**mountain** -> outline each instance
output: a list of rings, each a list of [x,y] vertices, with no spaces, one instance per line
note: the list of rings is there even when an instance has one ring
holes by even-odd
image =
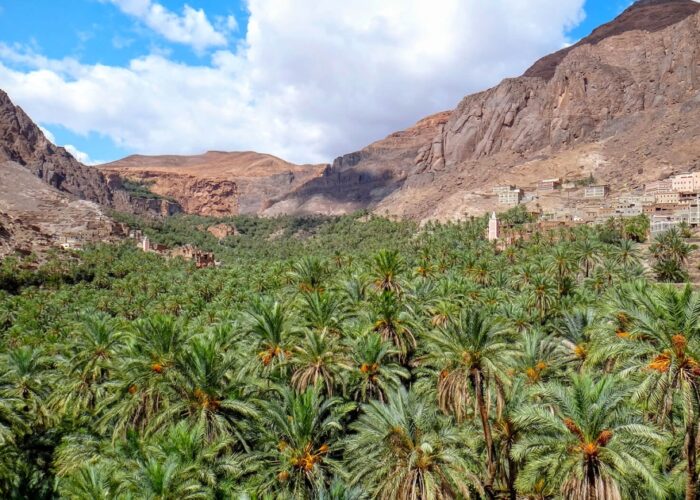
[[[82,164],[63,148],[55,146],[45,136],[41,130],[21,108],[13,104],[7,94],[0,90],[0,162],[12,162],[21,166],[52,187],[81,199],[94,202],[120,211],[151,215],[170,215],[180,210],[176,204],[166,200],[148,199],[137,196],[124,189],[119,179],[109,180],[97,169]]]
[[[455,110],[428,121],[432,124],[414,138],[399,155],[395,149],[381,147],[407,134],[414,135],[415,129],[403,131],[360,151],[337,159],[324,179],[314,179],[265,211],[269,213],[290,210],[321,212],[333,206],[348,210],[364,206],[377,212],[420,219],[448,219],[498,208],[493,197],[485,196],[495,184],[533,185],[541,178],[560,176],[574,179],[592,175],[616,189],[629,189],[673,172],[700,169],[700,29],[700,4],[689,0],[642,0],[632,5],[618,17],[573,46],[538,60],[522,77],[506,79],[495,87],[464,98]]]
[[[361,209],[420,220],[457,218],[501,208],[490,190],[501,183],[530,188],[543,178],[561,177],[571,181],[592,177],[619,192],[640,187],[643,183],[680,172],[700,169],[700,40],[700,4],[691,0],[639,0],[617,17],[577,43],[536,61],[521,77],[506,79],[491,89],[464,97],[455,109],[427,117],[406,130],[395,133],[360,150],[337,158],[331,165],[296,165],[266,154],[210,152],[196,156],[133,156],[96,168],[82,165],[63,149],[52,145],[19,107],[0,91],[0,158],[16,162],[59,190],[122,211],[167,215],[181,210],[204,215],[253,214],[342,214]],[[546,196],[534,201],[544,209],[572,209],[578,200]]]
[[[213,216],[260,213],[276,200],[298,187],[322,174],[326,165],[296,165],[270,155],[252,152],[221,152],[211,151],[201,155],[191,156],[148,156],[134,155],[112,163],[102,165],[98,168],[110,179],[124,179],[144,184],[154,193],[176,200],[183,208],[185,212]]]
[[[406,179],[409,169],[421,147],[440,131],[451,115],[445,112],[427,117],[405,131],[397,132],[358,151],[339,157],[317,177],[307,182],[279,200],[263,212],[266,215],[277,215],[285,213],[308,214],[316,213],[331,214],[341,214],[372,207],[398,189]]]

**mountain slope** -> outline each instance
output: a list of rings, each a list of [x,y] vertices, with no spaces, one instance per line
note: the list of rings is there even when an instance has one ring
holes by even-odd
[[[423,140],[415,159],[406,155],[398,161],[383,153],[369,157],[361,152],[353,155],[358,160],[342,172],[346,179],[363,175],[376,178],[384,162],[391,162],[394,170],[404,175],[386,195],[372,200],[370,186],[357,196],[370,198],[368,206],[379,212],[422,219],[458,217],[496,208],[493,200],[483,196],[493,185],[504,183],[531,185],[539,179],[554,176],[579,177],[592,174],[618,188],[634,187],[647,180],[681,170],[700,168],[700,127],[700,4],[689,0],[644,0],[633,5],[615,20],[599,28],[575,46],[546,57],[534,64],[522,77],[505,80],[492,89],[465,97],[432,138]],[[340,179],[314,191],[317,198],[332,201],[344,187]],[[282,207],[304,206],[306,185],[283,202]]]
[[[50,248],[61,245],[74,246],[96,241],[111,240],[115,237],[123,236],[124,228],[110,220],[96,203],[83,200],[54,188],[41,180],[20,164],[9,161],[0,161],[0,258],[17,251],[22,254],[34,253],[40,255]]]
[[[94,202],[121,211],[152,215],[171,214],[179,211],[179,207],[165,200],[144,199],[134,195],[123,189],[118,179],[110,182],[99,170],[82,164],[78,161],[63,148],[53,145],[45,136],[41,130],[21,108],[13,104],[7,94],[0,90],[0,161],[10,161],[22,166],[54,188],[82,199]]]
[[[325,165],[296,165],[270,155],[251,152],[208,152],[198,156],[148,156],[134,155],[98,168],[111,178],[122,178],[148,184],[151,192],[177,200],[186,212],[204,215],[226,215],[242,213],[258,213],[265,209],[271,202],[311,179],[317,177],[323,172]]]

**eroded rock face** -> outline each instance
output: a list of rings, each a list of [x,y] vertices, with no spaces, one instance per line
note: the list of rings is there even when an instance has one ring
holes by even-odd
[[[687,16],[671,28],[653,32],[630,31],[593,43],[583,43],[571,50],[559,61],[550,79],[528,76],[507,80],[486,92],[466,97],[452,114],[444,129],[433,141],[431,148],[417,164],[420,170],[450,166],[506,151],[527,155],[548,147],[555,151],[578,143],[600,140],[612,122],[643,111],[677,104],[696,98],[700,89],[700,15]],[[690,10],[700,11],[700,4],[690,1],[655,1],[631,7],[606,30],[602,28],[593,33],[600,31],[617,33],[615,26],[624,21],[633,27],[644,23],[632,22],[638,9],[642,20],[651,19],[653,28],[659,25],[647,10],[652,9],[661,19],[674,20]],[[529,69],[526,75],[539,73]]]
[[[109,206],[112,200],[112,190],[107,186],[106,181],[99,171],[83,165],[76,160],[63,148],[53,145],[23,110],[12,103],[6,93],[0,90],[0,160],[8,160],[23,165],[44,181],[55,188],[72,194],[80,198],[90,200]]]
[[[112,178],[123,178],[147,184],[154,193],[176,200],[187,213],[211,216],[221,216],[259,213],[272,204],[274,200],[285,195],[305,182],[320,175],[324,165],[296,165],[270,155],[248,152],[209,152],[202,155],[190,156],[146,156],[136,155],[98,167]]]
[[[127,228],[115,222],[105,215],[101,206],[93,202],[79,199],[74,196],[56,189],[39,179],[23,166],[15,162],[7,161],[0,161],[0,258],[16,253],[24,256],[34,252],[41,260],[49,249],[59,247],[70,249],[79,248],[89,243],[104,241],[115,241],[126,236]]]
[[[0,161],[11,161],[23,166],[46,183],[60,191],[68,193],[81,199],[91,201],[116,210],[144,215],[169,215],[179,212],[180,208],[176,203],[140,198],[123,190],[120,179],[107,179],[98,169],[81,164],[63,148],[53,145],[22,109],[12,103],[7,94],[0,90]]]
[[[447,111],[427,117],[405,131],[397,132],[358,151],[336,158],[332,165],[326,167],[321,176],[313,179],[275,202],[264,214],[275,215],[286,213],[309,214],[340,214],[373,207],[379,201],[401,187],[421,149],[443,127],[450,115]]]

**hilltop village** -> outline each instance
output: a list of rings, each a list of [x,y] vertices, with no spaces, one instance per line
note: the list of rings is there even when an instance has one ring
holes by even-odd
[[[677,224],[686,223],[692,227],[700,226],[700,172],[688,172],[648,183],[641,190],[613,192],[608,184],[596,183],[592,176],[574,181],[567,181],[559,178],[543,179],[534,186],[527,188],[510,185],[501,185],[493,187],[490,196],[497,199],[497,206],[505,210],[523,204],[527,204],[529,212],[536,217],[541,229],[565,225],[589,224],[603,222],[613,217],[633,217],[645,214],[649,219],[651,236],[656,235]],[[489,239],[495,239],[494,234],[490,232]],[[557,206],[548,210],[546,206]]]

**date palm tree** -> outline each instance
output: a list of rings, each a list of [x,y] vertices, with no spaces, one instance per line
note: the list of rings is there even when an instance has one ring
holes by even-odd
[[[304,292],[323,291],[323,281],[327,273],[326,265],[320,259],[311,256],[307,256],[294,263],[292,271],[288,274],[289,278],[297,284],[300,290]]]
[[[135,429],[141,431],[145,430],[175,396],[170,381],[176,370],[176,363],[181,351],[186,344],[188,336],[180,321],[170,316],[155,315],[137,320],[132,324],[127,336],[127,345],[123,362],[115,372],[110,385],[110,397],[104,400],[98,409],[101,415],[99,425],[101,429],[112,432],[114,437],[124,437],[128,431]]]
[[[403,367],[392,360],[397,353],[396,349],[389,343],[383,340],[378,333],[369,333],[360,337],[353,343],[351,354],[353,366],[351,368],[350,378],[349,382],[351,395],[355,401],[366,402],[375,399],[384,402],[388,392],[395,391],[401,386],[402,382],[409,379],[410,373]]]
[[[210,442],[226,436],[235,436],[238,442],[246,447],[246,431],[249,427],[249,420],[258,417],[254,402],[249,400],[248,394],[238,374],[242,372],[231,352],[223,352],[217,344],[206,337],[198,337],[189,342],[175,360],[175,369],[168,382],[171,394],[175,395],[153,420],[149,428],[149,432],[165,428],[170,424],[184,420],[193,425],[199,425],[203,430],[205,442]]]
[[[490,497],[494,494],[492,487],[496,472],[496,452],[491,425],[489,403],[485,392],[488,386],[503,382],[507,379],[506,371],[509,361],[515,354],[515,346],[510,340],[509,333],[499,324],[476,309],[465,309],[456,320],[449,322],[446,326],[424,334],[425,352],[418,361],[438,372],[438,397],[442,408],[455,414],[458,421],[464,419],[466,407],[474,397],[479,415],[486,448],[488,477],[485,483],[485,488]]]
[[[352,484],[363,484],[373,498],[394,499],[469,498],[473,492],[483,492],[478,478],[479,458],[473,447],[475,436],[466,430],[452,425],[449,418],[441,415],[422,398],[401,388],[398,392],[389,393],[386,402],[373,401],[363,406],[359,419],[351,425],[351,433],[345,441],[345,452],[347,467]]]
[[[251,320],[250,330],[254,337],[254,344],[258,354],[258,360],[264,371],[268,373],[284,364],[290,355],[293,337],[293,331],[291,327],[290,319],[287,309],[279,302],[260,301],[256,303],[248,314]]]
[[[399,277],[406,269],[405,263],[399,252],[395,250],[382,250],[374,256],[371,267],[375,285],[380,292],[400,292],[402,287],[399,281]]]
[[[338,342],[334,337],[325,332],[312,331],[307,333],[301,344],[295,347],[289,362],[292,367],[291,385],[300,392],[304,392],[310,386],[318,386],[327,396],[333,396],[336,388],[341,379],[343,371],[350,369],[343,345]]]
[[[383,340],[387,341],[393,344],[398,352],[398,357],[401,362],[405,362],[410,354],[416,349],[416,339],[413,332],[413,323],[412,312],[399,298],[393,291],[384,291],[373,300],[373,317],[374,331],[380,334]]]
[[[600,349],[608,357],[618,360],[623,373],[633,374],[640,377],[640,383],[635,395],[649,410],[654,412],[654,419],[658,424],[670,427],[675,406],[679,407],[682,415],[685,435],[684,453],[687,462],[686,499],[696,498],[698,485],[697,458],[697,435],[700,418],[700,298],[688,284],[682,291],[670,286],[651,289],[636,290],[626,303],[633,306],[624,311],[626,332],[608,335],[607,341],[601,341]],[[614,319],[619,321],[619,312]]]
[[[124,348],[124,336],[111,317],[104,313],[84,313],[74,333],[74,341],[67,351],[60,356],[58,362],[61,381],[50,400],[50,406],[60,412],[77,416],[84,411],[93,412],[100,402],[107,398],[109,393],[107,384],[114,375]]]
[[[617,376],[609,375],[596,379],[586,374],[572,374],[567,384],[559,382],[551,382],[538,386],[533,393],[533,404],[525,406],[516,414],[515,422],[528,431],[512,448],[513,459],[526,462],[518,477],[517,487],[524,494],[544,485],[549,495],[561,495],[566,498],[586,500],[628,498],[634,496],[642,483],[648,497],[665,498],[664,484],[653,464],[658,458],[666,436],[645,421],[640,411],[628,403],[632,393],[630,386]]]
[[[338,438],[343,428],[343,417],[355,408],[354,404],[343,403],[339,398],[324,398],[312,387],[301,393],[282,387],[270,392],[263,406],[262,417],[258,420],[260,441],[255,450],[243,457],[241,463],[244,473],[252,475],[254,479],[250,484],[251,493],[272,495],[276,498],[305,498],[316,496],[333,476],[342,472],[335,457],[338,447]]]

